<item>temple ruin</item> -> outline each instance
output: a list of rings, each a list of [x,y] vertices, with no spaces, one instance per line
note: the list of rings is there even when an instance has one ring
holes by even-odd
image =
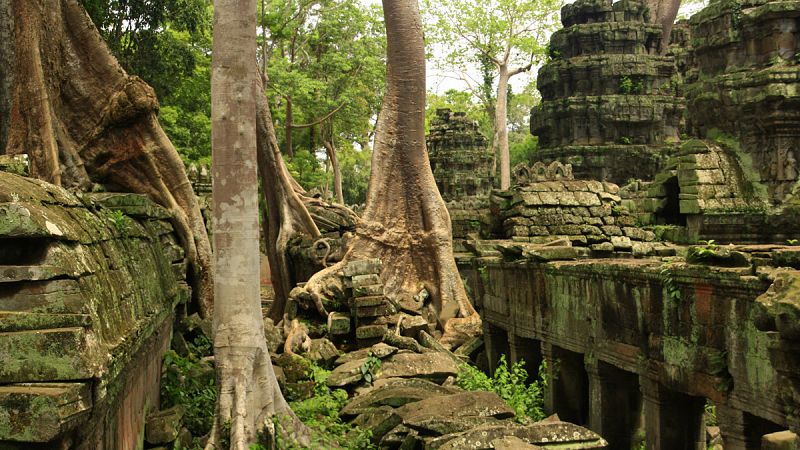
[[[341,417],[370,430],[378,448],[588,448],[670,450],[766,450],[798,448],[800,428],[800,200],[798,196],[800,145],[800,2],[787,0],[717,0],[672,31],[672,48],[665,57],[656,52],[664,38],[660,26],[647,22],[648,9],[637,0],[579,0],[562,8],[562,29],[552,35],[548,61],[538,72],[542,103],[532,111],[531,132],[540,138],[537,159],[514,167],[512,189],[494,190],[490,144],[463,112],[437,110],[427,141],[433,172],[451,215],[458,267],[483,321],[485,334],[451,351],[438,342],[425,287],[415,297],[388,299],[379,276],[381,260],[355,260],[343,269],[341,291],[331,293],[327,323],[305,328],[301,339],[289,342],[269,319],[264,326],[282,387],[301,397],[315,388],[291,354],[297,352],[333,370],[326,384],[353,393]],[[121,193],[73,193],[26,176],[26,160],[0,156],[0,421],[0,449],[126,449],[180,444],[184,434],[179,417],[165,435],[148,424],[176,411],[158,411],[163,352],[182,343],[177,328],[209,326],[187,315],[187,262],[167,212],[143,196]],[[512,362],[523,361],[533,379],[541,366],[548,381],[544,409],[559,418],[533,424],[514,422],[515,412],[491,392],[466,393],[452,384],[461,362],[474,359],[493,371],[503,354]],[[309,206],[323,238],[295,238],[288,252],[296,285],[343,257],[341,242],[354,230],[354,217]],[[197,195],[211,192],[207,167],[188,168]],[[294,319],[309,302],[300,289],[289,310]]]

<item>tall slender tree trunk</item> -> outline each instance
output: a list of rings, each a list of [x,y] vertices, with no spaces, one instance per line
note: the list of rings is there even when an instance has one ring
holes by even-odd
[[[334,177],[333,181],[334,183],[334,189],[336,200],[339,204],[344,204],[341,170],[339,164],[336,150],[332,140],[325,140],[323,143],[330,162]]]
[[[88,188],[94,183],[103,185],[108,189],[145,194],[172,212],[174,226],[181,239],[189,262],[195,305],[204,316],[211,313],[213,297],[211,249],[200,209],[180,157],[157,121],[158,102],[152,89],[139,78],[128,75],[114,58],[82,6],[75,0],[6,0],[0,3],[0,56],[2,63],[0,70],[1,108],[0,153],[29,155],[33,176],[71,188]]]
[[[508,136],[507,116],[508,104],[508,85],[510,77],[508,67],[502,64],[499,68],[499,75],[495,109],[495,131],[493,143],[495,155],[499,158],[500,170],[500,190],[506,190],[510,188],[510,158]]]
[[[264,88],[267,78],[262,74],[257,101],[257,129],[258,165],[262,189],[267,207],[266,216],[262,223],[263,233],[267,242],[267,254],[270,266],[275,297],[269,315],[276,322],[282,319],[288,295],[293,286],[293,279],[288,261],[287,248],[289,240],[299,233],[303,233],[314,239],[320,238],[321,233],[310,215],[301,197],[303,190],[290,175],[283,162]]]
[[[425,56],[421,20],[417,0],[383,0],[387,39],[387,63],[386,90],[376,129],[371,175],[365,210],[342,264],[353,259],[379,257],[383,262],[381,277],[385,285],[387,295],[397,297],[417,294],[423,286],[431,293],[439,324],[444,330],[443,342],[454,346],[470,335],[480,334],[480,318],[470,303],[454,260],[450,216],[434,182],[425,145],[424,116],[426,96],[425,83]],[[341,263],[319,272],[306,284],[312,295],[318,295],[324,279],[334,275],[341,269]]]
[[[285,112],[285,144],[286,148],[287,156],[290,161],[294,158],[293,139],[293,131],[294,127],[293,114],[293,104],[291,96],[287,95],[285,98],[286,103]]]
[[[230,438],[230,449],[245,450],[266,430],[273,439],[275,434],[272,418],[276,414],[289,419],[302,429],[289,407],[279,389],[264,336],[260,298],[257,154],[256,99],[262,96],[256,76],[256,0],[217,0],[215,7],[212,67],[212,151],[214,234],[216,269],[215,273],[214,346],[215,362],[220,389],[213,430],[207,448],[217,448],[224,438]],[[230,424],[230,436],[222,436],[224,424]]]

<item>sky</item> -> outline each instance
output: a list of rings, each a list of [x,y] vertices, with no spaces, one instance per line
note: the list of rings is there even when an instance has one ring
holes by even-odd
[[[432,61],[428,61],[427,68],[427,89],[438,94],[442,94],[449,89],[453,89],[466,90],[467,86],[464,82],[459,80],[459,74],[451,72],[437,70]],[[678,17],[688,17],[695,12],[702,8],[707,2],[707,0],[684,0],[680,11]],[[512,89],[516,92],[520,92],[528,84],[538,71],[538,68],[535,68],[527,74],[520,75],[511,79]],[[360,0],[362,4],[369,5],[375,4],[380,5],[382,0]],[[565,3],[572,3],[576,0],[566,0]],[[471,75],[476,77],[477,73]]]

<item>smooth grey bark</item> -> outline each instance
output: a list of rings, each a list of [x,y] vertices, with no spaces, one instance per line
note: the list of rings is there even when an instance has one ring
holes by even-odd
[[[291,411],[279,388],[272,365],[264,334],[260,295],[257,148],[257,99],[262,96],[256,70],[256,0],[217,0],[215,4],[212,67],[212,160],[215,261],[214,286],[214,351],[219,390],[219,396],[212,434],[206,448],[215,450],[224,438],[221,434],[224,424],[230,424],[230,449],[245,450],[265,434],[273,440],[276,435],[273,416],[291,424],[290,429],[301,432],[304,428]]]

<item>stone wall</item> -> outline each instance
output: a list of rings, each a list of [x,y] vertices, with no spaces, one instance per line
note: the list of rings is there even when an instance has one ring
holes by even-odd
[[[576,246],[590,247],[595,252],[632,251],[635,242],[654,240],[654,233],[637,228],[635,219],[621,204],[618,186],[609,182],[573,180],[570,175],[560,179],[547,180],[524,174],[531,170],[519,165],[515,170],[517,185],[513,190],[493,193],[493,210],[499,210],[505,237],[520,242],[547,243],[560,238]],[[638,251],[646,252],[641,245]]]
[[[800,7],[796,1],[747,0],[743,1],[716,0],[690,20],[694,68],[687,76],[688,85],[686,92],[689,109],[689,123],[692,133],[702,137],[711,130],[719,129],[737,139],[743,151],[752,158],[754,167],[767,187],[770,201],[778,203],[786,199],[797,184],[800,149],[800,67],[798,63],[798,22],[800,18]]]
[[[133,448],[139,445],[147,408],[158,408],[161,356],[168,346],[176,304],[186,303],[190,291],[185,281],[186,263],[166,211],[141,195],[104,193],[75,196],[65,190],[40,181],[0,171],[0,361],[0,448],[29,448],[36,443],[44,448],[108,449]]]
[[[557,412],[562,419],[587,426],[608,439],[611,449],[629,449],[643,433],[650,449],[704,449],[703,409],[707,400],[716,406],[726,449],[759,449],[761,435],[787,428],[800,432],[797,367],[800,361],[790,349],[795,348],[798,311],[796,293],[800,276],[797,247],[779,246],[736,246],[738,263],[718,264],[674,257],[637,259],[584,259],[577,255],[546,260],[530,255],[512,255],[499,251],[498,256],[460,257],[459,264],[482,310],[489,361],[494,363],[501,352],[515,361],[523,358],[534,372],[543,359],[555,382],[549,387],[546,399],[549,412]]]
[[[532,111],[531,132],[539,137],[540,157],[546,162],[557,160],[572,164],[577,177],[610,181],[620,184],[631,178],[648,178],[654,175],[662,158],[661,154],[669,150],[668,144],[678,140],[681,118],[684,108],[682,99],[676,96],[675,64],[672,57],[656,55],[662,38],[660,26],[647,23],[647,10],[643,3],[627,0],[617,2],[590,0],[579,0],[562,8],[563,29],[552,34],[549,50],[551,60],[540,69],[538,82],[543,102]]]

